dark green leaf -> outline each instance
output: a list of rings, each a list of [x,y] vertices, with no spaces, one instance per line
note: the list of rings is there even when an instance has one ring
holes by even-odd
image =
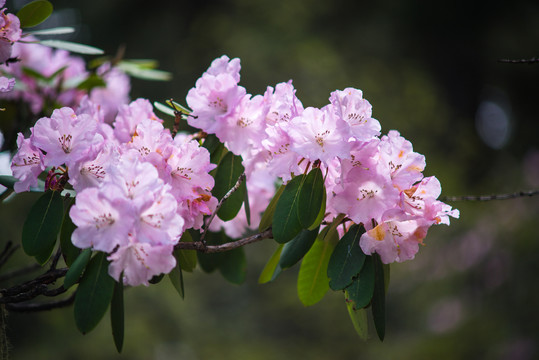
[[[164,275],[162,272],[161,274],[155,275],[149,280],[149,283],[152,284],[157,284],[161,282],[164,277]]]
[[[284,245],[279,262],[279,266],[283,269],[288,268],[292,266],[302,259],[305,254],[309,251],[317,237],[318,236],[319,228],[310,231],[306,229],[304,229],[293,239]]]
[[[383,342],[385,335],[385,285],[384,276],[383,265],[380,258],[378,254],[373,254],[372,258],[373,258],[375,277],[374,292],[372,302],[372,310],[373,318],[375,326],[379,339]]]
[[[286,186],[282,194],[277,202],[273,219],[273,223],[272,227],[274,239],[279,243],[285,243],[293,239],[303,228],[298,217],[298,200],[302,185],[305,179],[305,175],[300,175],[293,178]]]
[[[46,81],[50,81],[49,80],[46,76],[43,75],[39,72],[31,68],[27,67],[22,67],[22,72],[26,75],[36,80]]]
[[[111,312],[110,310],[112,332],[115,345],[118,353],[121,353],[123,345],[124,337],[124,314],[123,283],[122,279],[120,277],[120,282],[114,282],[114,289],[111,304]]]
[[[244,197],[244,208],[246,216],[247,224],[250,228],[251,222],[250,215],[251,217],[250,211],[250,207],[248,191],[246,189]]]
[[[172,79],[172,74],[169,72],[148,67],[129,60],[123,60],[125,61],[120,61],[117,65],[118,68],[123,71],[130,76],[133,77],[145,80],[160,81],[168,81]]]
[[[268,229],[272,224],[274,214],[276,205],[285,188],[285,185],[281,185],[273,197],[268,206],[264,212],[261,218],[259,225],[259,232],[262,232]]]
[[[368,322],[366,309],[362,308],[356,308],[353,302],[346,299],[346,303],[349,315],[352,322],[355,330],[362,340],[367,340],[368,336]],[[347,295],[345,291],[345,298]]]
[[[64,281],[63,287],[66,289],[70,288],[73,285],[78,281],[89,261],[92,253],[91,249],[87,249],[83,250],[75,260],[69,269],[65,276]]]
[[[240,247],[235,249],[221,253],[222,257],[220,262],[219,269],[224,278],[230,282],[236,284],[241,284],[245,281],[246,277],[246,268],[247,266],[245,253],[244,252],[244,248]]]
[[[168,275],[171,282],[178,293],[181,297],[183,300],[185,295],[184,286],[182,269],[178,266],[176,266]]]
[[[31,256],[35,256],[40,264],[44,264],[50,256],[53,250],[62,224],[63,216],[63,202],[60,194],[55,191],[48,191],[42,195],[32,207],[24,224],[22,234],[22,242],[23,248],[27,255]]]
[[[327,268],[332,252],[338,241],[338,233],[335,226],[331,225],[323,238],[318,237],[311,248],[304,257],[300,267],[297,286],[298,290],[298,295],[302,303],[306,306],[312,305],[321,300],[329,288],[329,280],[327,276]]]
[[[206,137],[202,146],[208,150],[210,154],[210,162],[213,164],[219,164],[222,158],[226,154],[226,149],[224,146],[216,136],[211,134]]]
[[[323,200],[321,208],[320,206],[320,211],[316,219],[313,224],[309,227],[308,226],[308,230],[313,230],[319,227],[325,217],[326,204],[327,196],[326,192],[324,189],[323,196]]]
[[[89,76],[83,81],[77,85],[77,89],[89,91],[97,87],[105,87],[106,85],[105,80],[104,82],[103,78],[96,74],[92,74]]]
[[[364,254],[359,246],[359,242],[361,235],[366,232],[363,226],[355,224],[347,232],[338,243],[331,257],[328,268],[328,277],[331,279],[329,285],[332,290],[342,290],[352,283],[352,278],[358,275],[362,268],[366,255]]]
[[[215,180],[215,185],[212,192],[215,197],[220,200],[234,187],[240,176],[244,171],[241,157],[235,155],[231,152],[228,152],[221,161],[216,169]],[[217,214],[220,219],[224,221],[232,220],[238,213],[242,205],[245,195],[246,188],[244,180],[239,188],[223,203]]]
[[[368,306],[372,299],[374,292],[375,279],[374,266],[372,259],[372,256],[366,256],[366,258],[362,269],[359,275],[355,277],[350,285],[345,289],[349,297],[347,299],[354,302],[357,309]]]
[[[41,40],[39,43],[45,46],[66,50],[70,52],[91,55],[100,55],[104,53],[104,51],[98,48],[91,46],[76,43],[67,41],[59,40]]]
[[[108,275],[108,268],[109,264],[104,253],[97,253],[90,261],[82,277],[76,293],[74,307],[74,315],[77,328],[84,334],[92,330],[97,325],[104,315],[111,301],[113,294],[115,281]]]
[[[198,251],[196,252],[198,263],[203,271],[207,273],[210,273],[219,268],[221,261],[222,257],[222,253],[203,253]],[[220,245],[226,242],[225,236],[223,232],[207,232],[206,235],[205,240],[208,245]],[[191,235],[195,233],[200,234],[197,232],[192,230]],[[193,237],[196,242],[197,238],[193,235]]]
[[[61,229],[60,234],[60,245],[62,252],[64,260],[68,266],[71,266],[80,253],[80,249],[74,246],[71,241],[71,237],[73,232],[76,228],[69,216],[69,210],[65,212],[64,219]]]
[[[318,168],[313,168],[306,177],[299,194],[298,203],[298,217],[303,228],[309,228],[317,219],[320,213],[324,195],[326,191],[325,189],[323,176],[321,170]]]
[[[264,268],[258,279],[258,283],[263,284],[273,280],[276,271],[278,266],[281,253],[284,245],[280,243],[278,247],[270,258]]]
[[[42,0],[37,0],[27,4],[17,12],[16,16],[19,18],[21,28],[32,27],[38,25],[44,21],[52,14],[53,8],[52,4],[48,1]]]
[[[192,272],[197,264],[197,255],[195,250],[188,250],[174,249],[174,255],[181,269],[188,272]],[[180,242],[191,242],[193,241],[192,237],[190,233],[186,231],[182,236]]]

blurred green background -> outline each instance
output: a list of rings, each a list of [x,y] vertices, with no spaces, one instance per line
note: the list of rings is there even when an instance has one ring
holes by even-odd
[[[262,94],[267,86],[292,79],[303,106],[324,106],[331,90],[358,87],[373,106],[373,116],[381,122],[384,133],[397,128],[427,159],[426,175],[436,175],[442,183],[443,195],[504,193],[539,188],[539,64],[504,64],[497,60],[529,58],[539,55],[539,3],[535,1],[459,1],[447,2],[401,1],[288,0],[158,1],[52,0],[56,11],[44,26],[76,26],[76,34],[67,39],[100,47],[112,56],[121,44],[126,46],[125,58],[153,58],[159,60],[161,69],[174,73],[172,82],[132,81],[132,97],[161,101],[171,98],[183,103],[187,92],[213,59],[224,54],[242,59],[241,83],[251,94]],[[360,341],[351,325],[341,293],[329,293],[321,303],[304,309],[295,292],[297,267],[282,274],[273,284],[257,285],[257,277],[276,245],[268,241],[248,246],[248,280],[241,286],[229,285],[218,273],[207,275],[198,270],[186,276],[186,298],[182,301],[167,280],[150,288],[140,287],[126,291],[126,337],[123,355],[116,355],[107,318],[85,337],[76,331],[71,308],[36,314],[9,314],[7,333],[12,346],[11,359],[415,359],[534,359],[539,357],[539,288],[538,235],[539,197],[482,203],[464,202],[450,203],[461,210],[461,219],[432,229],[415,260],[393,265],[387,305],[388,322],[385,342],[379,343],[373,331],[369,342]],[[23,194],[0,209],[3,242],[9,240],[19,241],[28,201],[36,194]],[[8,271],[31,261],[19,253],[2,270]],[[26,1],[7,1],[9,10],[20,8]]]

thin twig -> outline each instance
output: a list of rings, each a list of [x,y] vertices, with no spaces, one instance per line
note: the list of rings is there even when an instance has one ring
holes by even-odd
[[[176,248],[184,250],[196,250],[205,253],[215,253],[228,251],[249,244],[265,239],[273,237],[272,232],[273,230],[269,229],[261,233],[256,234],[252,236],[235,241],[219,245],[207,245],[201,241],[191,242],[179,242],[176,246]]]
[[[20,246],[20,245],[16,244],[18,245],[13,246],[13,243],[9,240],[4,249],[0,255],[0,267],[2,267],[9,259]]]
[[[201,235],[200,240],[204,245],[205,243],[205,237],[206,233],[208,230],[211,223],[222,205],[235,191],[237,191],[246,177],[245,173],[242,173],[235,184],[223,197],[219,202],[215,210],[209,218],[206,224],[204,232]]]
[[[534,57],[530,59],[500,59],[497,61],[504,63],[515,63],[528,64],[539,63],[539,59],[538,57]]]
[[[6,304],[6,308],[8,311],[21,312],[33,312],[50,310],[63,307],[70,306],[74,302],[75,294],[74,293],[68,297],[68,298],[52,302],[44,303],[38,303],[16,304]]]
[[[62,255],[61,249],[59,246],[55,255],[52,259],[51,263],[50,270],[52,270],[56,269],[56,267],[60,258],[61,254]]]
[[[451,202],[456,201],[483,201],[502,200],[513,199],[521,197],[531,197],[539,194],[539,190],[533,190],[529,191],[522,191],[509,194],[482,195],[478,196],[445,196],[440,198],[441,201],[447,201]]]
[[[0,304],[28,301],[40,295],[51,296],[56,296],[66,291],[62,287],[50,290],[47,285],[55,282],[59,278],[65,276],[68,270],[67,268],[57,269],[51,270],[41,275],[34,279],[19,285],[16,285],[10,288],[4,289],[0,289]]]

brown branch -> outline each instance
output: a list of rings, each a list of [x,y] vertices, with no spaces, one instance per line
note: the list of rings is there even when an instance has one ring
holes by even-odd
[[[44,303],[38,303],[18,304],[12,303],[6,304],[6,308],[8,311],[21,312],[33,312],[50,310],[63,307],[70,306],[74,302],[75,296],[74,292],[72,295],[65,299],[60,300],[52,302]]]
[[[41,275],[34,279],[19,285],[16,285],[10,288],[4,289],[0,289],[0,304],[28,301],[40,295],[51,296],[56,296],[66,291],[62,287],[50,290],[47,285],[55,282],[57,279],[65,276],[68,270],[66,267],[61,269],[57,269],[51,270]]]
[[[500,200],[504,200],[513,199],[521,197],[531,197],[539,194],[539,190],[533,190],[529,191],[522,191],[509,194],[482,195],[478,196],[448,196],[440,197],[440,200],[445,202],[446,201],[452,202],[453,201],[485,201]]]
[[[268,238],[272,238],[272,233],[271,228],[265,231],[252,236],[235,241],[219,245],[206,245],[203,241],[189,242],[179,242],[176,246],[176,248],[184,250],[194,250],[199,251],[205,253],[215,253],[228,251],[243,246]]]
[[[504,63],[515,63],[528,64],[539,63],[539,58],[535,57],[534,57],[530,59],[500,59],[497,61]]]
[[[238,190],[242,183],[246,178],[246,177],[245,173],[242,173],[235,184],[223,197],[219,202],[214,211],[206,223],[205,229],[201,236],[200,241],[205,244],[205,235],[208,230],[211,223],[222,205],[234,192]]]

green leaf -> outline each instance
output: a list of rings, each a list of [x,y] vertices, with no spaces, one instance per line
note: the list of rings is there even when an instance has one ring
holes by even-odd
[[[180,112],[185,115],[188,115],[192,113],[192,111],[178,103],[172,100],[166,100],[167,105]]]
[[[234,284],[241,284],[245,281],[246,277],[246,271],[247,265],[245,253],[243,248],[239,247],[232,250],[228,251],[222,253],[221,261],[219,266],[219,270],[225,279],[230,282]]]
[[[317,219],[321,211],[324,195],[326,191],[325,189],[323,176],[321,170],[318,168],[313,168],[305,178],[299,194],[297,210],[298,210],[298,217],[303,228],[309,228]]]
[[[56,48],[69,51],[75,53],[85,54],[90,55],[100,55],[104,53],[104,51],[98,48],[92,46],[80,44],[72,42],[60,40],[54,40],[51,39],[47,40],[40,40],[39,43],[45,46]]]
[[[268,206],[264,212],[261,218],[259,225],[259,232],[262,232],[268,229],[272,224],[276,205],[285,188],[285,185],[281,185],[273,197]]]
[[[273,223],[272,227],[274,239],[279,243],[285,243],[293,239],[303,228],[298,217],[298,211],[299,195],[303,183],[305,179],[305,175],[300,175],[293,178],[285,187],[282,194],[277,202],[273,219]]]
[[[106,258],[107,254],[100,252],[91,259],[82,277],[76,293],[74,307],[74,315],[77,328],[84,334],[95,328],[104,315],[111,301],[113,294],[115,281],[108,275],[108,268],[109,264]]]
[[[105,80],[104,82],[103,78],[96,74],[91,74],[90,76],[77,85],[77,89],[89,91],[97,87],[105,87],[106,85]]]
[[[179,267],[183,270],[188,272],[192,272],[195,268],[197,264],[197,255],[195,250],[190,250],[174,249],[174,255],[178,263]],[[181,236],[180,242],[193,242],[192,236],[187,231]]]
[[[373,298],[375,281],[374,265],[372,260],[372,256],[366,256],[366,258],[362,269],[358,276],[355,277],[350,285],[346,288],[346,292],[348,295],[347,299],[354,302],[357,309],[368,306],[372,299]]]
[[[203,271],[207,273],[210,273],[219,268],[221,261],[222,257],[222,253],[203,253],[198,251],[196,252],[198,263]],[[227,240],[225,235],[222,231],[220,232],[207,232],[206,235],[205,240],[208,245],[220,245],[228,241]],[[195,241],[199,240],[200,234],[197,230],[189,231]]]
[[[123,345],[124,337],[124,306],[123,291],[124,289],[122,280],[120,276],[120,282],[114,282],[114,289],[111,302],[111,312],[110,310],[112,332],[115,345],[118,353],[121,353]]]
[[[249,197],[247,189],[246,189],[243,201],[244,205],[244,209],[246,216],[247,224],[250,228],[251,222],[251,217],[250,208]]]
[[[323,196],[323,200],[322,204],[320,208],[320,211],[316,219],[313,224],[309,227],[308,226],[308,230],[313,230],[319,227],[325,217],[326,204],[327,196],[326,192],[324,189]]]
[[[263,284],[272,281],[274,277],[274,273],[276,272],[278,266],[281,253],[284,245],[280,243],[278,247],[270,258],[261,273],[258,279],[258,284]]]
[[[346,303],[349,315],[357,334],[359,335],[362,340],[368,340],[368,321],[366,309],[362,308],[356,308],[353,302],[346,299]],[[347,295],[345,291],[345,298]]]
[[[75,32],[75,28],[71,27],[56,27],[54,28],[46,29],[31,31],[27,31],[26,34],[37,35],[58,35],[67,34]]]
[[[48,1],[42,0],[37,0],[27,4],[17,12],[16,16],[19,18],[21,28],[33,27],[43,22],[52,14],[53,8],[52,4]]]
[[[36,80],[39,80],[47,82],[49,81],[48,77],[45,76],[39,72],[31,68],[22,66],[22,73]]]
[[[153,104],[156,109],[170,116],[175,117],[175,114],[173,109],[159,102],[155,101],[154,102]]]
[[[133,77],[145,80],[160,81],[168,81],[172,79],[172,73],[164,71],[151,68],[128,60],[123,60],[125,61],[120,61],[117,65],[118,68],[123,71],[130,76]]]
[[[168,275],[169,278],[174,287],[183,300],[185,295],[182,269],[178,266],[176,266]]]
[[[318,236],[319,228],[315,228],[317,229],[311,230],[303,229],[295,238],[285,244],[284,245],[279,262],[279,266],[283,269],[288,268],[296,264],[300,260],[304,257],[304,256],[310,249]]]
[[[42,195],[32,207],[23,226],[22,237],[22,245],[26,254],[30,256],[35,256],[37,261],[41,264],[44,264],[50,256],[53,250],[62,224],[63,216],[63,202],[60,194],[55,191],[48,191]]]
[[[76,227],[69,216],[69,210],[65,212],[63,223],[60,232],[60,245],[64,260],[68,266],[71,266],[80,253],[80,249],[74,246],[71,240],[72,234]]]
[[[373,318],[377,334],[380,340],[383,341],[385,336],[385,286],[383,266],[379,255],[375,253],[372,257],[373,258],[375,278],[374,291],[372,302],[372,310]]]
[[[151,284],[157,284],[161,282],[164,277],[164,275],[162,272],[161,274],[155,275],[148,281]]]
[[[92,252],[89,248],[82,251],[70,267],[64,279],[63,288],[68,289],[76,283],[79,279],[87,265],[90,259]]]
[[[242,164],[242,158],[233,154],[232,152],[228,152],[221,161],[216,169],[215,180],[215,185],[212,192],[217,199],[221,200],[228,191],[234,187],[240,176],[245,170]],[[245,181],[243,181],[239,188],[223,203],[217,214],[220,219],[224,221],[232,220],[238,213],[242,205],[246,190]]]
[[[323,239],[319,236],[311,248],[304,257],[299,270],[297,287],[300,300],[305,306],[313,305],[322,299],[329,288],[329,279],[327,276],[327,269],[330,258],[334,248],[338,241],[338,233],[335,226],[331,225]]]
[[[359,274],[364,263],[366,255],[364,254],[359,246],[359,242],[361,235],[366,232],[363,226],[355,224],[347,232],[338,243],[331,257],[328,268],[328,277],[331,279],[329,285],[332,290],[342,290],[352,283],[352,279]]]

